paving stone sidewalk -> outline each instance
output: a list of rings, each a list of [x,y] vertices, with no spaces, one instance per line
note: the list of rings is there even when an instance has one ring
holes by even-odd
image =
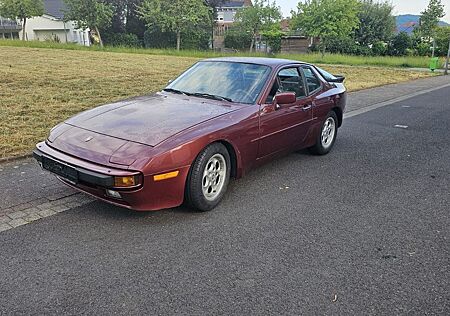
[[[92,202],[94,198],[78,192],[64,185],[52,175],[42,170],[32,158],[26,158],[21,160],[0,164],[0,232],[30,223],[36,220],[49,216]],[[432,88],[450,84],[450,76],[435,77],[369,89],[351,93],[348,98],[347,113],[404,96]]]
[[[27,158],[17,161],[0,164],[0,232],[6,230],[30,223],[34,221],[93,201],[93,198],[72,189],[64,185],[53,176],[42,170],[32,158]]]

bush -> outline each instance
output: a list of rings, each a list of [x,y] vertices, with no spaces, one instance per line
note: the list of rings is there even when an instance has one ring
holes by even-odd
[[[281,43],[282,37],[284,34],[281,30],[277,29],[273,29],[263,33],[263,40],[267,42],[268,45],[271,49],[271,53],[275,54],[280,52],[281,50]]]
[[[181,45],[182,49],[195,50],[208,50],[210,47],[211,30],[204,28],[197,28],[199,29],[194,29],[182,34],[182,41]]]
[[[319,53],[320,51],[320,45],[319,45],[315,43],[314,43],[308,48],[308,52],[311,53]]]
[[[57,43],[61,43],[61,41],[59,37],[55,34],[53,34],[49,37],[47,37],[43,40],[46,42]]]
[[[158,27],[153,27],[144,32],[144,46],[147,48],[170,49],[176,48],[176,34],[173,32],[162,32]],[[201,50],[205,50],[209,49],[210,41],[210,32],[205,28],[197,28],[199,29],[194,29],[187,32],[183,32],[181,35],[181,49]]]
[[[142,47],[142,43],[139,39],[137,35],[129,33],[105,33],[102,38],[105,43],[105,44],[116,47]]]
[[[431,49],[431,48],[430,44],[425,42],[421,42],[416,45],[415,50],[416,54],[420,56],[426,56],[430,55]]]
[[[387,47],[386,43],[379,41],[377,42],[375,42],[372,47],[372,55],[377,56],[382,56],[386,55],[387,51]]]
[[[406,33],[405,32],[401,32],[393,38],[390,44],[388,51],[389,55],[394,56],[403,56],[407,55],[408,51],[412,46],[412,40],[410,36]]]
[[[333,38],[328,40],[326,50],[331,53],[338,54],[359,55],[361,54],[361,50],[359,46],[355,41],[355,40],[349,37],[345,37],[343,38]]]
[[[251,34],[232,29],[230,30],[229,30],[225,33],[224,42],[225,47],[228,48],[240,50],[248,50],[251,44],[252,38]]]
[[[162,32],[158,27],[153,27],[148,29],[148,30],[144,32],[144,44],[145,48],[156,48],[160,49],[175,48],[176,46],[176,34],[172,32]]]
[[[369,56],[373,55],[373,51],[370,47],[366,46],[357,45],[357,51],[356,55],[365,56]]]

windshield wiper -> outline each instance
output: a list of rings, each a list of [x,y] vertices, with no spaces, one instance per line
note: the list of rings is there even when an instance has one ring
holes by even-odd
[[[164,90],[162,91],[175,93],[178,94],[187,95],[189,94],[183,91],[171,88],[164,88],[166,89],[162,89]]]
[[[230,98],[225,97],[217,95],[205,93],[192,93],[179,90],[171,88],[166,88],[162,91],[176,93],[176,94],[180,94],[188,96],[193,96],[206,98],[223,101],[233,102],[234,101]]]
[[[232,102],[234,101],[230,98],[217,95],[205,93],[190,93],[187,95],[191,95],[194,96],[207,98],[216,100]]]

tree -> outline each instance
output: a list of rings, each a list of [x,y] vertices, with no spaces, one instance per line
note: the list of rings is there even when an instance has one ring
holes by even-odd
[[[143,42],[144,37],[144,33],[147,29],[144,22],[140,18],[140,17],[136,11],[137,7],[142,3],[142,0],[103,0],[105,4],[111,5],[113,12],[111,23],[100,28],[99,29],[102,35],[102,39],[105,44],[124,45],[126,46],[132,44],[133,46]],[[137,36],[137,41],[134,43],[135,36]],[[123,40],[122,44],[120,42]]]
[[[281,49],[282,38],[284,34],[282,30],[281,31],[281,26],[278,22],[278,24],[274,24],[271,29],[268,29],[261,32],[262,37],[264,41],[265,41],[267,45],[266,46],[270,47],[271,51],[269,51],[273,54],[280,53]]]
[[[394,8],[390,2],[376,2],[373,0],[361,0],[361,6],[358,14],[359,26],[355,31],[355,39],[361,46],[369,46],[374,44],[377,42],[388,42],[392,37],[394,33],[396,23],[395,22],[395,18],[392,13]]]
[[[240,30],[237,28],[231,28],[225,32],[224,40],[224,44],[226,48],[228,48],[238,50],[246,50],[250,46],[253,39],[250,33],[244,32]]]
[[[111,20],[107,28],[104,28],[105,31],[111,33],[124,33],[125,29],[126,11],[126,10],[129,0],[104,0],[104,3],[110,5],[113,11],[113,14]]]
[[[44,9],[42,0],[0,0],[0,16],[7,18],[14,19],[18,19],[22,21],[22,40],[26,40],[26,35],[25,31],[26,23],[27,19],[37,16],[40,16],[44,14]]]
[[[324,55],[327,46],[327,42],[334,38],[342,38],[349,37],[352,32],[357,28],[360,22],[358,18],[360,3],[356,0],[306,0],[305,3],[299,3],[297,12],[292,11],[292,25],[293,29],[297,29],[308,36],[320,38],[322,49],[322,55]]]
[[[210,21],[211,17],[209,9],[204,0],[174,0],[170,1],[162,0],[144,0],[141,6],[138,7],[138,12],[141,17],[149,27],[156,26],[160,28],[163,32],[168,31],[176,32],[177,38],[177,50],[180,50],[181,44],[181,35],[183,31],[187,31],[198,24],[205,21]]]
[[[250,46],[250,51],[252,51],[255,44],[257,35],[261,32],[268,31],[273,29],[273,25],[280,22],[282,15],[280,11],[280,8],[276,6],[274,1],[271,5],[268,1],[267,5],[265,5],[266,0],[253,0],[253,6],[249,6],[239,10],[235,16],[236,28],[239,28],[244,31],[249,33],[252,37],[252,40]]]
[[[117,33],[122,33],[133,34],[137,36],[141,40],[143,40],[144,34],[146,27],[144,22],[140,18],[136,10],[138,6],[142,4],[142,0],[102,0],[107,4],[111,5],[113,9],[113,13],[112,20],[111,24],[106,27],[101,28],[100,31],[107,36],[103,36],[104,41],[106,37],[110,38],[116,36]]]
[[[221,6],[226,0],[206,0],[207,5],[210,7],[213,14],[213,19],[214,17],[213,23],[217,17],[217,8]]]
[[[391,55],[398,56],[402,56],[406,55],[408,50],[412,45],[412,40],[410,36],[405,32],[401,32],[393,38],[390,44],[389,50],[389,54]]]
[[[444,9],[444,5],[442,5],[441,0],[430,0],[427,9],[421,12],[420,27],[420,31],[423,36],[433,40],[433,46],[432,57],[434,57],[436,44],[434,39],[436,30],[438,26],[438,23],[441,18],[445,16]]]
[[[84,29],[90,28],[91,30],[95,30],[99,39],[100,46],[103,47],[103,43],[99,29],[100,28],[110,25],[113,14],[113,9],[111,5],[105,3],[101,0],[65,0],[67,7],[64,18],[67,21],[75,21],[77,28]]]
[[[213,50],[214,48],[214,33],[216,25],[217,15],[217,8],[222,5],[225,1],[226,0],[206,0],[206,2],[211,9],[210,11],[211,13],[211,40]]]
[[[447,27],[441,27],[437,29],[435,34],[437,50],[436,48],[436,55],[441,56],[446,56],[448,51],[448,47],[450,38],[450,26],[445,26]]]
[[[221,6],[226,0],[206,0],[206,2],[211,8],[216,14],[217,12],[217,7]]]
[[[142,0],[127,0],[126,12],[125,21],[125,28],[126,32],[136,34],[140,39],[144,39],[144,33],[147,28],[145,24],[141,19],[136,9],[142,4]]]

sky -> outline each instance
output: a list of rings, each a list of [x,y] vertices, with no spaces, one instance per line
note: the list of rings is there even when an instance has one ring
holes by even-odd
[[[429,2],[428,0],[390,0],[393,4],[395,8],[394,11],[395,15],[406,14],[418,14],[426,8]],[[297,4],[300,0],[276,0],[277,4],[282,8],[283,14],[285,16],[289,16],[292,9],[296,9]],[[441,0],[441,3],[445,5],[446,16],[442,19],[450,24],[450,0]]]

